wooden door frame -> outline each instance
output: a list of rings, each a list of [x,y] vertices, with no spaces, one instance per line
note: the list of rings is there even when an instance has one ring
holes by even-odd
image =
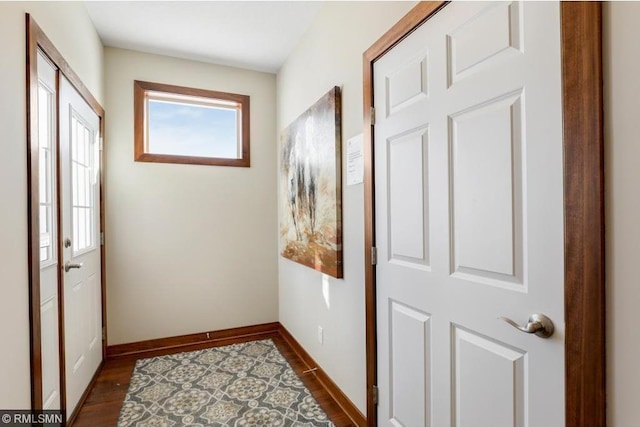
[[[567,427],[587,426],[594,427],[606,426],[605,331],[605,293],[603,118],[602,35],[602,5],[598,2],[561,2],[561,19],[564,169],[564,192],[565,332],[565,410]],[[373,105],[373,66],[376,61],[423,23],[443,8],[448,2],[421,2],[416,6],[364,53],[364,142],[365,173],[364,184],[365,208],[365,279],[367,386],[367,418],[369,427],[377,425],[377,408],[374,402],[374,387],[377,383],[376,300],[375,266],[371,263],[372,249],[375,245],[373,129],[371,115]]]
[[[100,121],[99,131],[102,138],[104,134],[104,109],[82,82],[51,41],[28,12],[25,16],[26,34],[26,120],[28,212],[28,260],[29,282],[30,357],[31,367],[31,407],[35,410],[42,409],[42,360],[41,347],[40,284],[39,225],[39,144],[37,139],[38,131],[38,81],[37,56],[38,50],[42,51],[57,69],[56,74],[56,123],[59,123],[59,100],[60,76],[64,75],[81,96],[98,116]],[[66,399],[64,341],[64,293],[61,269],[63,248],[61,235],[58,231],[58,311],[60,382],[60,394],[61,408],[66,411]],[[106,356],[106,299],[105,276],[105,246],[100,244],[102,311],[102,347],[103,361]],[[56,163],[57,230],[61,230],[59,127],[56,124],[56,146],[57,150]],[[101,154],[100,181],[100,230],[104,233],[103,158]],[[73,415],[68,421],[73,421]]]

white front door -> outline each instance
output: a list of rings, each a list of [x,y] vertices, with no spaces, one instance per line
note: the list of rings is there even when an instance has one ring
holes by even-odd
[[[377,261],[377,303],[379,422],[381,426],[540,427],[564,426],[564,254],[563,231],[563,164],[560,9],[556,2],[451,2],[374,64],[375,136],[375,200]],[[555,323],[555,333],[549,339],[521,332],[499,318],[505,316],[525,326],[531,313],[543,313]]]
[[[61,168],[61,198],[63,253],[61,259],[63,271],[66,390],[67,414],[71,416],[102,360],[102,322],[100,232],[100,183],[99,118],[64,76],[60,76],[60,146]]]

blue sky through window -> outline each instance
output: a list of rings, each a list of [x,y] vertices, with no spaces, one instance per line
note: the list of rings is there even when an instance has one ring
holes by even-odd
[[[149,99],[148,108],[148,121],[149,125],[148,148],[149,153],[161,154],[235,159],[240,157],[238,153],[238,110],[231,108],[223,108]]]

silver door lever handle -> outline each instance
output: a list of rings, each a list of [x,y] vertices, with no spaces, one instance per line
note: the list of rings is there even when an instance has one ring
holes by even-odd
[[[553,335],[554,331],[554,325],[550,318],[549,318],[543,314],[536,313],[531,315],[526,326],[521,326],[509,318],[503,317],[498,318],[502,320],[519,330],[523,332],[536,335],[543,338],[547,338]]]
[[[78,269],[82,267],[84,263],[72,264],[70,262],[66,262],[64,266],[64,268],[65,272],[69,272],[72,269]]]

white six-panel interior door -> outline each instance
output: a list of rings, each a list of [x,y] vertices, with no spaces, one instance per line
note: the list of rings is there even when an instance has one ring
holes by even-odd
[[[379,424],[384,426],[539,427],[564,426],[564,284],[562,106],[560,32],[560,8],[557,2],[451,2],[374,64],[375,131],[375,184],[377,309]],[[555,334],[548,339],[518,331],[499,318],[505,316],[525,326],[532,313],[543,313],[555,323]]]

